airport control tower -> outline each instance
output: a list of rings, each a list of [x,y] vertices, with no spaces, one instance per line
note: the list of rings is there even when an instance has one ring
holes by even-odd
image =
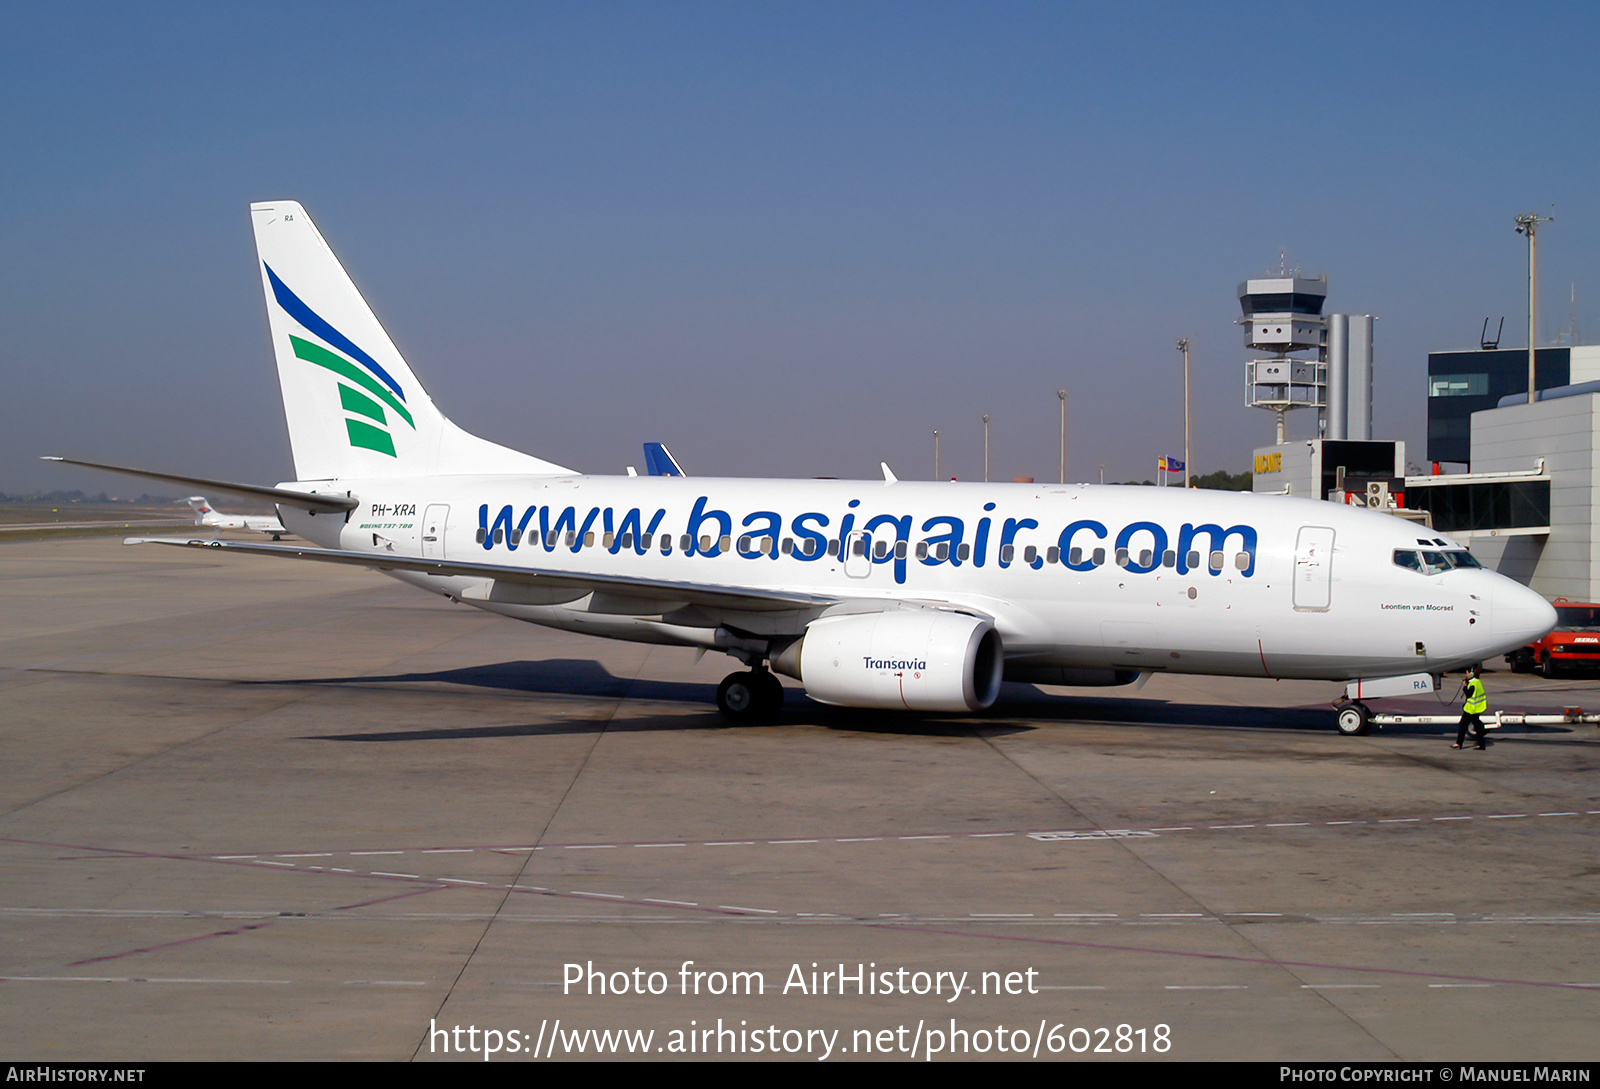
[[[1370,315],[1322,314],[1327,292],[1327,277],[1283,276],[1248,280],[1238,288],[1247,349],[1273,353],[1270,358],[1255,358],[1246,363],[1246,404],[1275,411],[1277,420],[1276,443],[1285,443],[1285,415],[1290,409],[1313,408],[1318,411],[1318,438],[1364,440],[1371,438],[1372,341],[1373,319]],[[1295,355],[1315,351],[1314,359]]]
[[[1325,353],[1328,337],[1328,319],[1321,314],[1327,293],[1327,278],[1307,278],[1296,275],[1249,280],[1238,286],[1247,349],[1272,353],[1272,357],[1251,359],[1246,365],[1246,401],[1249,406],[1274,410],[1277,418],[1277,444],[1285,442],[1285,414],[1295,408],[1315,408],[1321,417],[1327,407],[1327,368]],[[1294,353],[1316,351],[1316,359],[1296,358]]]
[[[1373,316],[1322,313],[1327,294],[1327,279],[1281,273],[1276,277],[1248,280],[1238,288],[1247,349],[1272,355],[1246,362],[1246,405],[1273,410],[1276,415],[1276,443],[1255,450],[1254,491],[1353,501],[1353,495],[1367,505],[1390,507],[1405,473],[1403,441],[1375,442],[1371,436],[1372,404]],[[1295,408],[1315,408],[1319,420],[1315,439],[1286,442],[1285,414]]]

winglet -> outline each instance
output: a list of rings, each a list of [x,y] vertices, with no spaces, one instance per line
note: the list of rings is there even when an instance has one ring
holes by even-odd
[[[886,462],[880,462],[880,466],[884,476],[885,482],[891,484],[898,483],[898,479],[894,474]]]
[[[657,442],[647,442],[643,444],[646,472],[652,476],[674,476],[681,477],[686,475],[664,444]]]

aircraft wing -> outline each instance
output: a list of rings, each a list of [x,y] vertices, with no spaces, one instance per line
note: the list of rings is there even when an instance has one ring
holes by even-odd
[[[343,495],[325,495],[285,489],[221,481],[207,478],[193,477],[137,468],[111,465],[55,456],[46,456],[43,460],[103,470],[167,482],[219,490],[266,500],[315,513],[343,513],[356,509],[361,501]]]
[[[751,611],[778,611],[837,604],[842,597],[768,589],[756,589],[592,573],[576,573],[491,563],[479,563],[278,544],[240,542],[197,537],[129,537],[124,544],[158,544],[225,551],[364,567],[381,571],[409,571],[445,577],[467,577],[540,587],[604,591],[718,608]]]

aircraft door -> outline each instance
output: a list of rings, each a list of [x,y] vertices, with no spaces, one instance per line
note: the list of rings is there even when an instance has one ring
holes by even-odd
[[[873,539],[871,535],[863,531],[854,531],[848,535],[844,543],[844,569],[847,576],[854,578],[864,578],[870,574],[873,563],[872,558]]]
[[[448,504],[433,504],[426,507],[422,525],[421,548],[423,558],[445,559],[445,533],[449,508]]]
[[[1335,531],[1330,527],[1302,526],[1299,531],[1296,547],[1293,598],[1294,608],[1299,611],[1327,611],[1331,604],[1331,568]]]

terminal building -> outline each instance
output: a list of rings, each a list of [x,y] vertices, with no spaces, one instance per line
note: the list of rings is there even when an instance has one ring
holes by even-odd
[[[1486,347],[1476,351],[1435,352],[1429,354],[1428,457],[1436,466],[1462,466],[1463,472],[1414,479],[1418,485],[1407,489],[1406,506],[1429,510],[1434,526],[1468,542],[1480,561],[1550,597],[1585,602],[1600,600],[1600,437],[1600,345],[1536,348],[1535,357],[1536,398],[1529,404],[1527,350]]]

